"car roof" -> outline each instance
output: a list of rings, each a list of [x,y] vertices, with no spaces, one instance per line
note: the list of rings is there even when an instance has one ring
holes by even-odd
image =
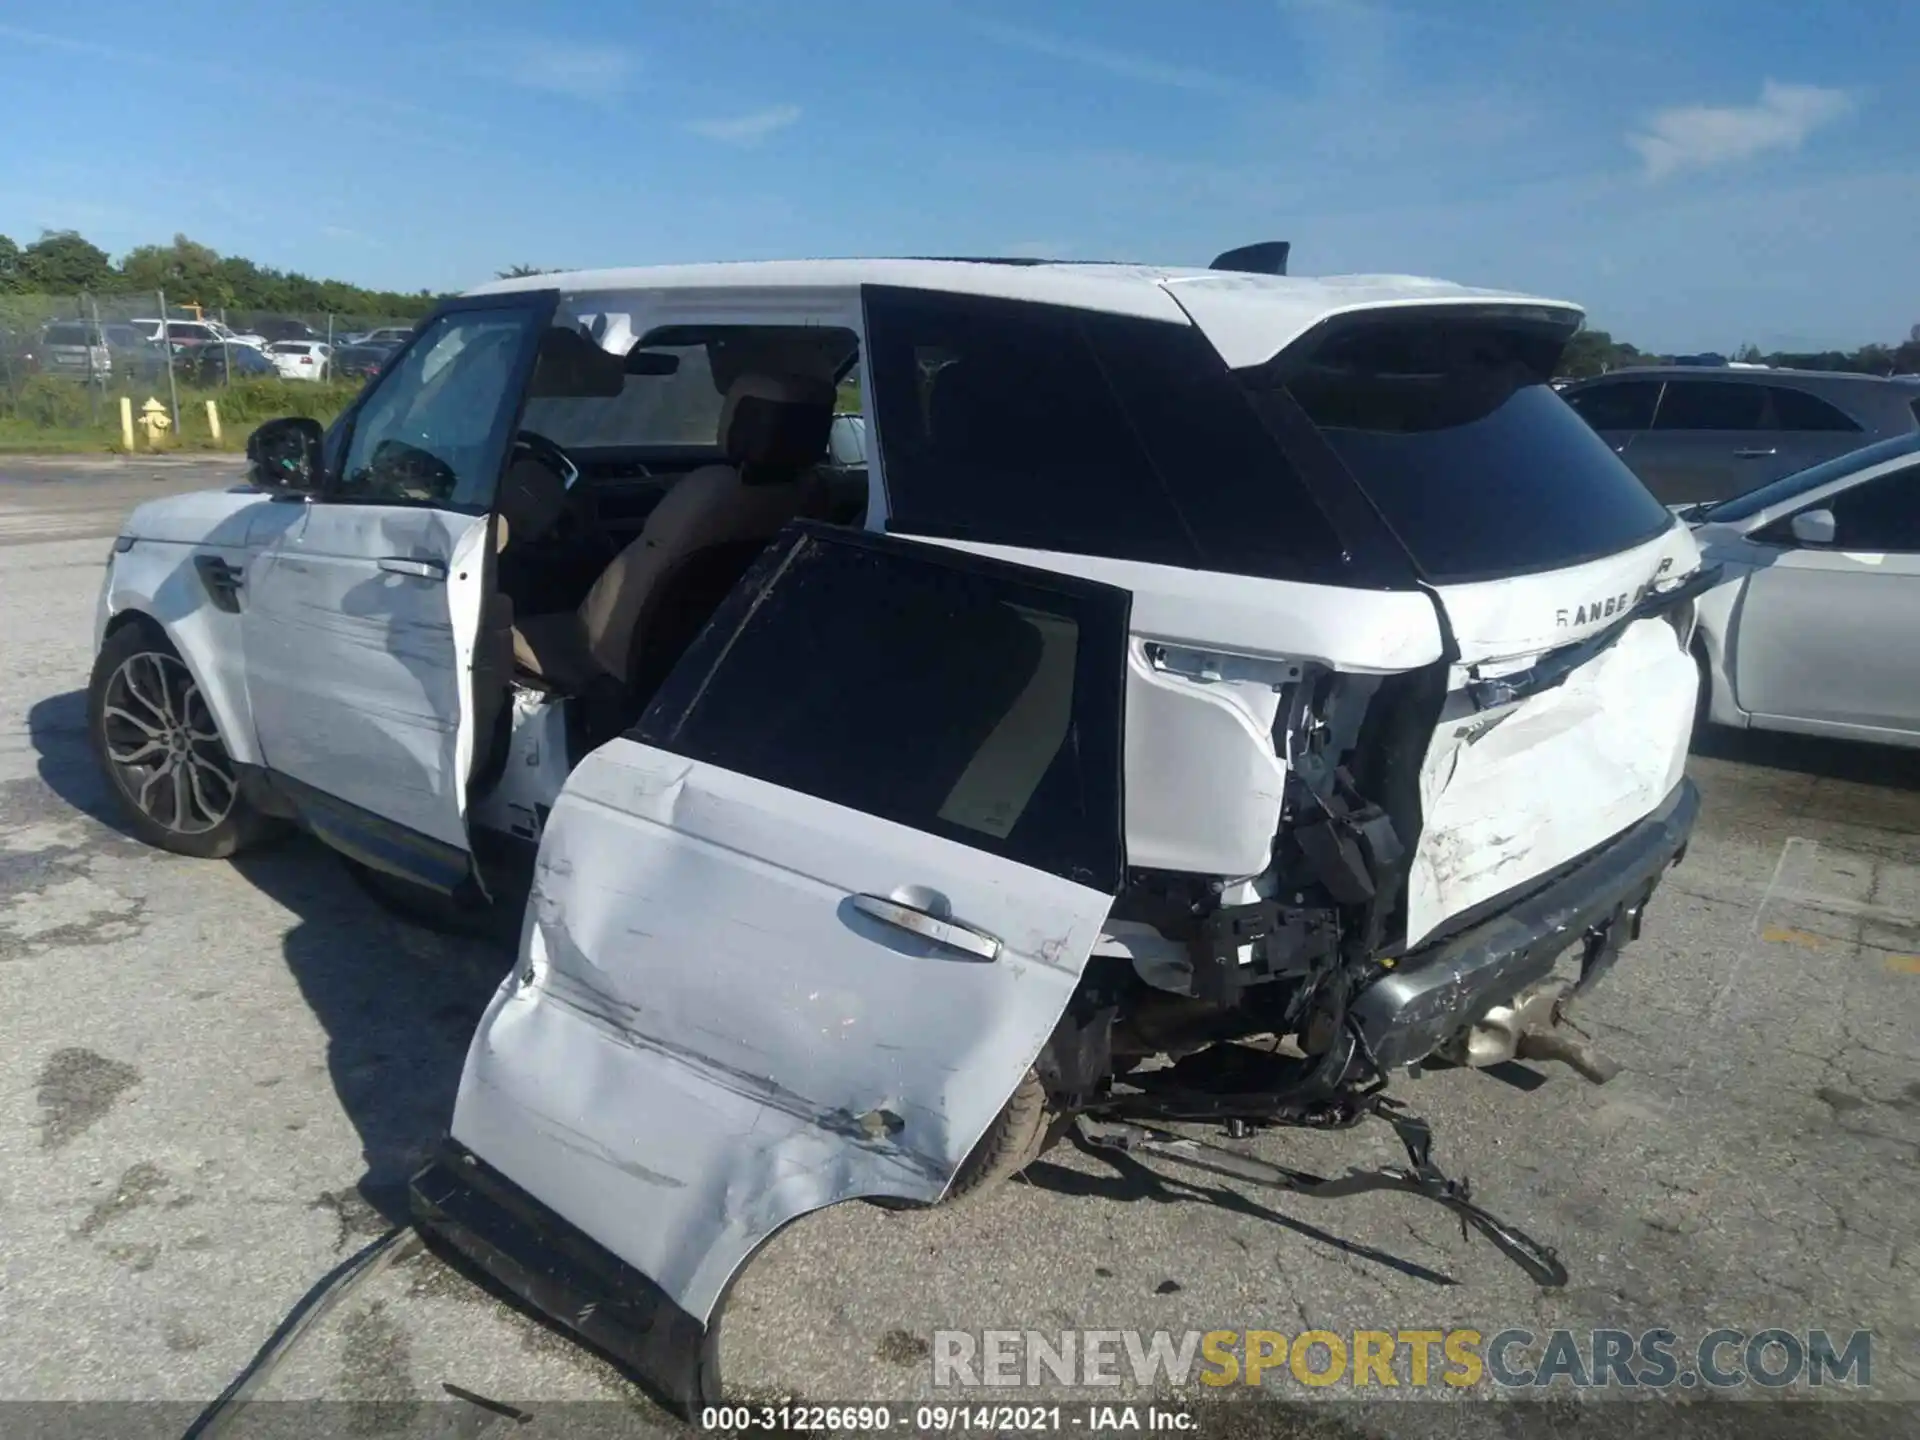
[[[1283,276],[1133,264],[981,259],[873,258],[735,262],[572,271],[496,280],[467,293],[477,296],[555,289],[574,294],[670,290],[703,291],[852,291],[870,285],[963,293],[1197,324],[1232,367],[1260,364],[1326,319],[1360,310],[1442,304],[1486,304],[1549,308],[1575,323],[1583,313],[1577,305],[1509,291],[1475,288],[1429,278],[1399,275]]]
[[[1586,377],[1573,381],[1571,385],[1584,387],[1603,382],[1619,382],[1636,379],[1703,379],[1763,383],[1778,380],[1844,383],[1862,382],[1883,384],[1901,377],[1883,377],[1852,372],[1785,368],[1758,368],[1671,365],[1625,367],[1597,376]]]

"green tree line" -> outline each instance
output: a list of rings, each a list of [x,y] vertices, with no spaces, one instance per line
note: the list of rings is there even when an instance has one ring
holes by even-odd
[[[73,230],[49,231],[25,247],[0,234],[0,295],[41,293],[59,295],[165,292],[171,302],[248,311],[361,314],[413,318],[426,313],[440,297],[426,289],[415,292],[376,291],[339,280],[320,279],[263,266],[239,256],[225,256],[180,234],[170,244],[135,247],[116,263],[105,251]],[[1920,339],[1892,345],[1872,344],[1850,351],[1762,353],[1748,345],[1730,358],[1776,366],[1873,374],[1920,373]],[[1641,350],[1603,330],[1586,329],[1573,339],[1562,358],[1561,374],[1583,377],[1630,366],[1663,363],[1676,357]],[[516,264],[496,273],[504,277],[544,273],[540,267]]]
[[[373,290],[339,280],[321,279],[264,266],[239,256],[225,256],[180,234],[170,244],[135,247],[115,263],[108,253],[75,231],[48,231],[26,246],[0,234],[0,295],[46,294],[64,296],[85,292],[100,295],[165,291],[170,303],[254,311],[350,313],[414,318],[428,311],[439,297],[430,291],[402,292]]]
[[[1754,345],[1744,345],[1727,358],[1744,363],[1757,363],[1782,368],[1836,371],[1880,376],[1920,373],[1920,339],[1910,339],[1895,345],[1869,344],[1850,351],[1791,352],[1787,351],[1762,352]],[[1559,373],[1571,377],[1584,377],[1630,367],[1669,363],[1681,357],[1642,351],[1630,343],[1617,341],[1605,330],[1586,329],[1576,335],[1563,352]]]

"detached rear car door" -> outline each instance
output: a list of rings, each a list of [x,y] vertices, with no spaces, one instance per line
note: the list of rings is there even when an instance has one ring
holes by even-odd
[[[1032,1064],[1070,1000],[1123,877],[1122,731],[1128,591],[887,537],[803,524],[777,539],[688,652],[635,730],[592,753],[573,772],[544,832],[518,967],[494,997],[465,1063],[447,1157],[416,1180],[415,1206],[423,1221],[517,1290],[689,1406],[717,1395],[714,1336],[727,1287],[753,1251],[793,1218],[855,1196],[936,1202]]]
[[[453,301],[428,321],[350,410],[328,447],[330,472],[321,491],[250,570],[239,593],[251,702],[263,759],[322,838],[374,867],[450,891],[468,876],[465,787],[474,746],[473,660],[487,584],[489,513],[529,376],[556,300],[552,291]]]

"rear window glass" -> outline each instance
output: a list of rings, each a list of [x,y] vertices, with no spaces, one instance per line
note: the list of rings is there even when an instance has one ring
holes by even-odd
[[[1699,380],[1677,380],[1667,383],[1654,423],[1655,430],[1714,430],[1735,431],[1767,428],[1765,387],[1748,383]]]
[[[1601,438],[1547,383],[1562,343],[1557,332],[1523,322],[1430,316],[1334,325],[1245,376],[1254,388],[1282,386],[1306,412],[1431,581],[1456,582],[1558,568],[1631,548],[1663,532],[1673,518]]]
[[[1800,390],[1777,386],[1768,388],[1776,422],[1781,430],[1808,432],[1856,432],[1863,428],[1834,405]]]
[[[1660,392],[1659,381],[1634,380],[1603,383],[1566,394],[1567,403],[1595,430],[1635,431],[1650,428]]]
[[[77,324],[50,325],[45,333],[45,341],[48,345],[69,346],[83,346],[100,343],[85,327]]]
[[[1340,536],[1216,354],[1190,325],[998,299],[871,287],[866,291],[871,399],[893,530],[1119,559],[1294,579],[1348,580],[1350,572]]]

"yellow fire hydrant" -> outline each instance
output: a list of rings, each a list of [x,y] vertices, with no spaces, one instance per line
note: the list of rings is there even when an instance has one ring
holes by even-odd
[[[150,397],[141,408],[139,423],[145,432],[148,448],[157,448],[158,442],[171,425],[170,417],[165,406],[155,398]]]

